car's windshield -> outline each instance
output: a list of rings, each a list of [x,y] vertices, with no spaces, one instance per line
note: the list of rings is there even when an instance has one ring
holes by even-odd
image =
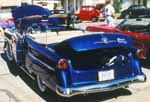
[[[143,5],[135,5],[128,7],[131,9],[140,9],[138,8],[142,9],[146,7]]]
[[[87,7],[83,7],[82,6],[81,11],[88,11],[89,8]]]
[[[127,19],[120,23],[117,27],[118,29],[128,31],[141,33],[145,33],[150,32],[150,19],[148,18],[143,18],[145,19],[139,18],[135,19]]]
[[[145,6],[143,5],[141,5],[137,8],[145,8]]]

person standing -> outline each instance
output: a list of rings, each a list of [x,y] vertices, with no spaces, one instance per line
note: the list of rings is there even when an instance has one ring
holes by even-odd
[[[71,23],[73,28],[74,28],[74,9],[73,5],[70,5],[68,8],[68,16],[67,21],[68,19],[67,23],[68,21],[67,25],[69,28]]]
[[[58,13],[58,7],[56,3],[54,3],[54,8],[53,6],[54,14],[56,14]]]
[[[115,10],[113,6],[114,2],[113,0],[107,0],[106,3],[106,5],[104,9],[104,14],[106,22],[108,25],[109,26],[114,26]]]

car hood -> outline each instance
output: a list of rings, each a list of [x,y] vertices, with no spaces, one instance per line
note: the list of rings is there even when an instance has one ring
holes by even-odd
[[[86,31],[91,31],[94,32],[92,31],[97,32],[115,32],[116,31],[116,27],[114,26],[115,27],[111,26],[113,27],[106,25],[108,24],[102,24],[100,25],[93,25],[95,26],[91,25],[93,26],[88,26],[86,27]],[[116,23],[116,25],[117,25],[117,24]]]
[[[99,48],[110,48],[120,46],[131,47],[132,45],[132,41],[130,37],[129,36],[116,33],[105,33],[107,34],[103,33],[105,34],[97,34],[82,36],[69,39],[63,42],[67,42],[67,45],[68,43],[70,47],[76,51],[80,51],[93,50]]]

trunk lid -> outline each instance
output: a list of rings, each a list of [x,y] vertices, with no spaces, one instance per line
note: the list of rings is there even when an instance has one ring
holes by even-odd
[[[115,34],[97,34],[93,35],[90,35],[73,38],[67,40],[56,46],[56,51],[64,58],[68,59],[69,65],[69,72],[71,81],[71,85],[75,86],[77,85],[92,84],[101,82],[105,82],[117,79],[125,78],[134,75],[134,71],[132,68],[132,63],[133,57],[129,49],[131,47],[132,43],[131,38],[125,35]]]
[[[108,81],[125,78],[130,77],[133,75],[134,75],[134,70],[132,69],[133,65],[132,67],[133,56],[130,56],[130,53],[128,49],[127,48],[119,47],[113,47],[115,48],[111,48],[105,49],[107,48],[102,48],[95,50],[84,52],[80,52],[75,54],[70,57],[70,67],[69,65],[71,76],[73,86],[74,85],[85,84],[89,83],[88,84],[103,82]]]

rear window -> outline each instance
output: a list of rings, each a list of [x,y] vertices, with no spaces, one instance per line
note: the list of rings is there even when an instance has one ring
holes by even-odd
[[[143,18],[139,18],[137,19],[130,19],[126,20],[121,23],[120,22],[120,26],[119,24],[117,28],[118,28],[118,29],[132,32],[143,33],[141,34],[149,33],[150,31],[150,19],[146,18],[142,19]]]
[[[67,58],[69,58],[71,61],[71,63],[74,69],[81,70],[87,69],[100,68],[106,64],[107,63],[108,63],[111,58],[115,56],[120,55],[128,56],[128,52],[129,53],[127,48],[123,47],[106,48],[101,48],[93,50],[89,50],[77,52],[72,49],[68,44],[64,43],[56,47],[56,51],[60,54],[60,56]]]

